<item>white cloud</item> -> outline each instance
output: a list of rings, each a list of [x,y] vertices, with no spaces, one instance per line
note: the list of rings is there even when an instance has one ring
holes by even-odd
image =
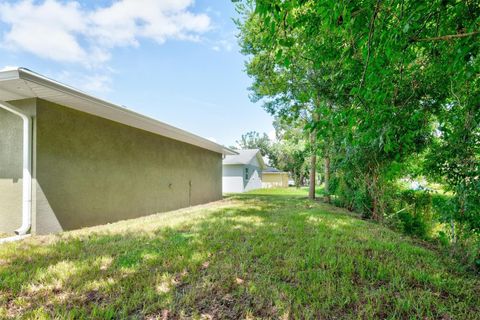
[[[57,61],[79,63],[89,66],[99,65],[110,59],[110,52],[112,48],[122,46],[138,46],[141,39],[149,39],[161,44],[170,39],[198,41],[200,35],[211,29],[211,21],[209,15],[202,13],[194,13],[189,10],[194,0],[121,0],[114,2],[109,6],[93,9],[87,9],[75,1],[46,0],[42,1],[24,0],[19,2],[11,3],[0,0],[0,21],[7,25],[8,29],[4,31],[0,43],[4,47],[14,50],[26,51],[41,57]]]
[[[227,40],[225,39],[217,41],[216,40],[214,47],[213,45],[212,50],[217,51],[221,51],[221,50],[229,52],[232,51],[234,44],[234,42],[230,39]]]
[[[207,139],[215,143],[218,143],[218,140],[213,137],[208,137]]]
[[[191,0],[169,0],[165,1],[151,0],[123,0],[114,3],[109,7],[99,9],[91,14],[91,19],[92,23],[95,27],[91,29],[91,36],[95,38],[101,45],[109,47],[115,46],[138,45],[138,38],[144,38],[151,39],[161,44],[170,38],[193,40],[197,39],[198,35],[209,30],[210,26],[210,18],[205,14],[194,14],[188,11],[188,7],[194,2]]]
[[[0,20],[10,26],[10,30],[4,33],[2,44],[8,48],[21,50],[36,54],[41,57],[61,61],[66,61],[77,62],[86,59],[88,55],[78,42],[77,35],[86,31],[87,26],[82,16],[82,12],[78,3],[72,2],[63,4],[52,0],[48,0],[41,4],[35,4],[31,1],[23,1],[15,4],[3,3],[0,4]]]
[[[14,66],[7,66],[9,65],[5,66],[1,68],[0,67],[0,72],[7,71],[16,70],[20,67]]]
[[[218,52],[222,51],[227,52],[231,52],[235,47],[237,42],[237,38],[235,32],[225,32],[224,30],[225,26],[221,25],[213,25],[212,28],[216,36],[211,38],[206,41],[212,50]]]
[[[107,70],[100,73],[98,72],[93,72],[93,74],[85,74],[81,72],[69,71],[64,71],[60,73],[53,75],[53,78],[63,83],[69,84],[69,85],[84,91],[86,92],[100,94],[106,93],[111,90],[112,80],[111,75],[112,71]]]

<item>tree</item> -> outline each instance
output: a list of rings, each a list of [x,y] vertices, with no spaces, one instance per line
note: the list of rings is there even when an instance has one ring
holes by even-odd
[[[239,149],[259,149],[262,155],[267,157],[271,155],[271,143],[270,139],[266,133],[261,134],[255,131],[251,131],[242,135],[240,140],[235,141]]]
[[[325,146],[321,150],[324,155],[332,156],[332,150],[338,151],[335,168],[353,179],[352,188],[367,191],[367,204],[373,218],[381,220],[385,209],[385,186],[397,178],[402,171],[394,169],[410,158],[412,154],[420,153],[431,144],[434,132],[432,123],[452,95],[452,87],[457,95],[468,91],[460,88],[473,88],[478,75],[478,26],[479,6],[477,1],[434,1],[429,4],[411,0],[369,0],[345,2],[333,1],[308,1],[290,0],[280,1],[259,0],[242,2],[239,8],[243,15],[241,25],[241,41],[243,52],[252,57],[247,64],[247,71],[254,79],[253,90],[257,97],[271,97],[266,107],[281,116],[294,117],[309,109],[306,126]],[[477,112],[475,99],[471,99],[473,113]],[[450,79],[456,79],[453,87]]]
[[[297,187],[304,185],[304,181],[308,171],[307,161],[309,154],[309,148],[306,143],[304,133],[302,128],[293,126],[290,124],[285,123],[280,119],[276,119],[274,122],[274,126],[276,131],[277,141],[272,144],[272,150],[271,165],[283,171],[289,172],[294,180]]]
[[[316,80],[323,75],[317,71],[309,60],[302,58],[301,52],[296,52],[291,39],[284,33],[276,34],[278,41],[268,41],[272,35],[265,29],[264,22],[260,16],[255,15],[253,10],[248,4],[238,6],[240,12],[242,12],[245,20],[243,24],[239,22],[239,26],[242,32],[240,39],[243,54],[254,55],[247,63],[247,73],[255,80],[251,88],[253,101],[263,100],[265,109],[276,117],[287,123],[296,123],[303,126],[305,135],[309,142],[311,162],[310,185],[309,198],[315,198],[316,159],[319,148],[318,137],[319,133],[315,119],[323,107],[330,107],[325,101],[326,94],[322,94],[321,81]],[[324,131],[328,131],[329,127],[324,127]],[[282,49],[284,45],[290,50]]]

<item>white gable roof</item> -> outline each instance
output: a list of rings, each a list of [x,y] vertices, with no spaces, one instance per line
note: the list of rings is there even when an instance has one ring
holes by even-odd
[[[216,152],[226,155],[232,155],[237,153],[228,148],[196,135],[159,121],[145,116],[122,107],[87,94],[81,91],[38,74],[24,68],[18,68],[0,72],[0,101],[10,101],[31,98],[39,98],[74,109],[140,129]]]
[[[245,149],[243,150],[234,150],[239,154],[235,155],[227,155],[223,161],[224,166],[225,165],[236,165],[240,164],[245,165],[252,164],[256,158],[262,170],[265,166],[261,153],[259,149]]]

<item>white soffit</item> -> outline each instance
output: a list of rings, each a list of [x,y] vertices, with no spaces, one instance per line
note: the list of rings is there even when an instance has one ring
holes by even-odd
[[[92,96],[68,86],[47,78],[24,68],[20,68],[12,70],[4,71],[0,72],[0,100],[5,101],[9,101],[30,98],[38,98],[117,122],[176,140],[191,144],[209,150],[227,155],[234,155],[236,152],[209,140],[172,126],[111,103]]]

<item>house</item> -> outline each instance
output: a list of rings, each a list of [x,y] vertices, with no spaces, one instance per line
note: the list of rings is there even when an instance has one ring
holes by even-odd
[[[0,232],[23,234],[30,233],[45,234],[108,223],[222,199],[222,157],[236,153],[211,141],[97,98],[23,68],[0,72]]]
[[[262,188],[262,172],[265,166],[260,150],[256,149],[248,149],[246,150],[236,150],[238,154],[236,155],[226,155],[223,161],[223,193],[238,193],[256,189]]]
[[[269,167],[267,167],[262,173],[262,188],[288,188],[289,184],[289,176],[287,172],[283,172],[275,168]]]

